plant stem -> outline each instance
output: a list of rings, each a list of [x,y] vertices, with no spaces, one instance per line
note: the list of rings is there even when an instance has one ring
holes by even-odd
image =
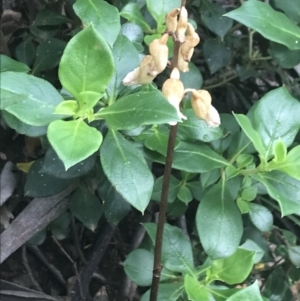
[[[205,87],[201,88],[207,90],[219,87],[238,77],[238,75],[236,74],[228,78],[226,78],[222,81],[218,83],[208,86],[203,86]]]

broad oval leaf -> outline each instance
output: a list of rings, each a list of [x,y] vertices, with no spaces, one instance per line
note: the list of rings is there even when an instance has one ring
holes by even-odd
[[[168,203],[172,203],[176,200],[179,189],[180,189],[181,181],[176,178],[172,175],[171,175],[168,192]],[[154,185],[151,199],[156,201],[159,202],[161,201],[162,188],[164,176],[158,177],[155,181]]]
[[[259,204],[251,203],[249,204],[250,208],[249,215],[252,222],[260,231],[265,232],[271,231],[271,230],[273,226],[273,216],[269,209]]]
[[[145,160],[140,152],[133,144],[128,141],[119,133],[115,131],[109,130],[100,149],[100,154],[101,162],[104,172],[109,180],[116,189],[124,198],[127,202],[140,211],[144,212],[150,200],[154,182],[153,176],[149,169]]]
[[[17,46],[15,50],[15,56],[17,60],[27,65],[27,66],[31,66],[35,58],[36,58],[35,53],[35,47],[33,42],[29,39],[24,41]]]
[[[243,300],[252,301],[264,301],[260,293],[260,290],[257,281],[251,285],[237,292],[228,298],[227,301],[239,301]]]
[[[214,185],[205,195],[201,201],[196,214],[196,224],[200,239],[201,242],[205,251],[212,259],[216,259],[230,256],[237,250],[242,236],[243,230],[241,215],[231,195],[229,189],[225,186],[223,190],[220,182],[218,185]]]
[[[62,115],[53,115],[56,106],[63,101],[63,98],[51,84],[43,79],[39,78],[19,72],[9,72],[11,71],[1,73],[1,79],[0,83],[1,93],[1,102],[0,109],[6,111],[14,116],[24,123],[35,126],[44,126],[55,120],[62,118]]]
[[[91,25],[74,36],[68,43],[62,56],[59,68],[59,78],[64,88],[68,90],[78,101],[80,92],[89,91],[102,94],[106,88],[110,81],[114,71],[114,65],[111,50],[106,42],[96,31],[92,25]]]
[[[120,16],[118,11],[116,7],[102,0],[77,0],[73,6],[75,12],[84,23],[88,25],[92,23],[97,32],[107,41],[110,46],[112,46],[117,38],[121,28],[120,21]]]
[[[299,101],[290,95],[286,87],[284,86],[273,90],[264,95],[255,108],[253,122],[254,129],[259,133],[264,146],[265,158],[268,158],[273,155],[273,150],[274,144],[279,138],[286,144],[286,148],[290,146],[299,130],[300,126],[300,105]]]
[[[71,121],[57,121],[53,122],[49,125],[47,134],[50,143],[60,159],[63,161],[66,170],[78,163],[82,161],[90,156],[98,150],[101,144],[102,140],[102,135],[99,131],[94,128],[89,126],[82,120],[75,120]]]
[[[173,121],[179,121],[179,119],[176,110],[166,99],[160,91],[152,91],[150,92],[140,92],[126,96],[120,99],[112,105],[102,110],[95,114],[96,117],[104,118],[106,121],[110,129],[118,130],[119,129],[125,130],[137,128],[143,125],[162,124]]]
[[[245,2],[244,2],[242,6],[226,14],[225,16],[229,17],[253,29],[269,40],[282,44],[286,46],[292,50],[300,49],[300,28],[284,14],[280,12],[275,11],[269,4],[265,3],[255,0],[250,0]]]
[[[16,61],[5,55],[1,54],[0,55],[0,72],[11,71],[18,72],[22,72],[27,73],[30,69],[28,66],[21,62]]]
[[[197,301],[208,301],[212,300],[211,297],[212,297],[209,292],[209,289],[206,288],[204,284],[198,281],[197,278],[192,276],[188,274],[186,274],[184,278],[184,287],[188,296],[188,300]]]
[[[219,155],[206,145],[198,145],[185,142],[181,142],[177,149],[175,150],[174,154],[172,167],[176,169],[182,170],[193,173],[200,173],[208,171],[228,165],[229,165],[228,161],[223,158],[223,157]]]
[[[158,292],[157,300],[160,301],[177,301],[183,292],[183,290],[182,283],[178,282],[179,283],[163,283],[159,285]],[[142,297],[140,300],[141,301],[149,301],[150,299],[150,290],[148,290]]]
[[[270,0],[270,3],[277,9],[279,9],[283,11],[287,16],[295,21],[299,24],[300,22],[300,0],[288,0],[284,1],[280,0]]]
[[[191,62],[189,64],[189,72],[180,72],[180,79],[182,82],[185,88],[187,89],[187,88],[199,90],[202,86],[203,82],[203,78],[201,73],[199,69],[196,65]]]

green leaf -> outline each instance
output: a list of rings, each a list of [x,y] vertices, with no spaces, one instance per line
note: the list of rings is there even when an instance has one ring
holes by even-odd
[[[141,43],[143,42],[144,34],[142,29],[139,25],[132,23],[126,23],[122,25],[121,30],[121,34],[126,37],[132,42]]]
[[[30,40],[25,40],[16,47],[15,54],[16,59],[21,62],[28,66],[31,66],[33,62],[36,57],[35,52],[35,47],[32,41]]]
[[[269,158],[273,152],[274,143],[280,138],[285,143],[286,147],[290,146],[299,130],[300,126],[300,105],[299,101],[290,95],[286,87],[284,85],[283,87],[275,89],[267,93],[258,103],[254,112],[254,128],[259,134],[263,142],[265,151],[265,158]]]
[[[67,188],[70,184],[72,180],[66,179],[59,179],[55,177],[46,174],[41,171],[43,164],[43,159],[39,159],[33,163],[27,175],[26,181],[24,189],[24,195],[32,197],[48,197],[56,194],[62,191]]]
[[[158,124],[162,124],[173,121],[179,121],[178,115],[175,108],[167,101],[161,92],[157,90],[158,91],[142,92],[131,94],[120,99],[112,105],[102,110],[95,114],[96,117],[104,118],[108,124],[109,128],[114,130],[121,129],[125,130],[139,127],[143,125]]]
[[[222,129],[219,127],[211,128],[213,127],[208,127],[205,121],[201,120],[197,118],[193,110],[194,109],[186,109],[181,112],[188,118],[181,123],[178,124],[178,131],[177,135],[179,139],[190,142],[197,140],[205,142],[209,142],[220,138],[223,136]]]
[[[236,203],[237,201],[237,205],[239,209],[242,214],[248,213],[250,209],[249,206],[249,202],[244,200],[244,199],[241,198],[237,198]]]
[[[5,55],[1,54],[0,55],[0,72],[11,71],[18,72],[22,72],[26,73],[29,72],[30,68],[27,65],[20,62],[16,61]],[[2,75],[1,76],[2,78]]]
[[[213,184],[219,179],[221,174],[219,169],[214,169],[214,170],[202,173],[201,174],[200,179],[202,187],[205,188]]]
[[[172,175],[171,174],[170,184],[169,182],[168,199],[168,203],[172,203],[176,200],[178,192],[179,192],[181,181],[180,181]],[[155,180],[152,194],[151,199],[156,201],[160,202],[161,199],[162,187],[164,176],[160,177]]]
[[[242,114],[235,114],[233,113],[234,116],[241,127],[243,131],[251,141],[253,144],[255,148],[261,156],[265,156],[265,152],[262,140],[258,132],[254,130],[250,121],[248,117]]]
[[[105,1],[101,0],[77,0],[73,6],[75,12],[84,23],[88,25],[92,23],[95,29],[107,42],[111,46],[113,45],[121,29],[119,12],[115,6],[111,5]]]
[[[233,24],[232,20],[223,16],[226,12],[226,10],[219,4],[215,4],[208,1],[202,1],[203,5],[201,7],[201,18],[203,22],[211,31],[217,35],[222,39],[223,39],[226,34]]]
[[[51,231],[53,236],[58,240],[62,240],[68,237],[69,233],[69,227],[71,220],[71,216],[69,212],[64,212],[49,225],[49,227]]]
[[[92,193],[91,193],[89,189],[84,186],[81,186],[75,190],[70,199],[70,209],[72,213],[79,220],[83,223],[85,227],[93,231],[97,228],[99,220],[101,216],[103,211],[102,206],[99,199]]]
[[[277,9],[279,9],[283,11],[288,17],[292,19],[298,23],[300,23],[300,0],[289,0],[285,1],[277,0],[270,0],[270,3]]]
[[[256,198],[257,194],[257,187],[251,186],[253,187],[248,187],[244,189],[243,190],[241,196],[244,200],[249,201],[249,202],[254,200]]]
[[[272,57],[277,63],[277,64],[283,68],[285,68],[289,69],[294,67],[300,63],[300,50],[293,50],[293,51],[289,49],[285,46],[277,43],[271,42],[270,47],[268,51],[269,53]]]
[[[235,253],[230,256],[226,258],[218,259],[213,261],[210,270],[210,276],[212,279],[216,279],[224,282],[231,285],[243,282],[247,278],[251,271],[253,266],[254,260],[255,252],[249,251],[244,249],[238,248]]]
[[[96,158],[95,154],[78,163],[71,167],[66,171],[65,167],[63,163],[59,158],[53,148],[49,147],[46,153],[41,171],[42,172],[57,178],[65,179],[69,179],[76,178],[82,176],[86,174],[94,167]]]
[[[51,123],[48,128],[48,133],[47,133],[49,141],[58,156],[63,162],[66,170],[78,163],[82,161],[90,156],[99,149],[102,141],[102,135],[99,131],[94,128],[87,125],[84,121],[79,119],[80,120],[66,121],[56,121]]]
[[[181,142],[179,146],[175,151],[173,159],[173,165],[172,163],[173,168],[190,172],[200,173],[208,171],[225,166],[230,164],[223,158],[206,145],[199,145],[183,142]]]
[[[178,301],[176,300],[180,297],[183,292],[183,290],[182,283],[165,283],[159,285],[158,292],[157,301]],[[140,301],[149,301],[150,299],[150,290],[148,290],[142,297]]]
[[[265,253],[265,251],[255,242],[253,240],[247,239],[244,244],[240,246],[240,248],[255,252],[254,263],[255,264],[259,263],[262,259]]]
[[[78,102],[75,100],[68,100],[61,102],[55,109],[55,114],[59,114],[70,115],[70,116],[75,115],[78,110]]]
[[[47,126],[32,126],[25,123],[24,123],[17,118],[13,115],[5,111],[2,111],[2,117],[3,115],[5,121],[8,125],[10,128],[14,129],[17,133],[31,137],[39,137],[45,135],[47,132]]]
[[[241,215],[233,199],[227,186],[222,187],[220,182],[218,185],[214,185],[205,195],[202,199],[198,208],[196,216],[196,224],[202,245],[206,253],[213,259],[227,257],[233,254],[238,247],[242,236],[243,229]]]
[[[46,8],[39,11],[33,23],[36,26],[53,26],[60,25],[65,23],[70,22],[70,19],[65,16],[60,14],[56,11],[53,9]]]
[[[177,227],[166,224],[164,226],[163,244],[162,251],[162,263],[168,270],[176,272],[188,272],[194,266],[193,259],[192,249],[191,244],[187,237],[183,234],[182,230]],[[145,223],[143,224],[153,243],[155,244],[157,225],[154,223]]]
[[[288,248],[288,254],[291,261],[298,269],[300,266],[300,246],[292,246]]]
[[[270,232],[273,226],[273,216],[269,209],[261,205],[253,203],[249,203],[250,207],[249,215],[250,219],[255,226],[262,232]]]
[[[226,14],[225,16],[229,17],[247,26],[260,33],[261,35],[270,40],[284,45],[293,50],[300,49],[300,28],[296,26],[294,22],[290,20],[282,13],[276,11],[272,9],[271,5],[255,0],[251,0],[244,2],[242,6]]]
[[[297,180],[279,171],[273,171],[266,173],[261,173],[256,175],[252,175],[253,178],[265,185],[269,195],[279,203],[281,210],[283,216],[284,216],[296,213],[296,214],[300,214],[300,180]]]
[[[144,212],[150,200],[154,182],[152,173],[150,171],[145,160],[142,155],[136,147],[119,133],[115,131],[109,130],[109,131],[105,138],[100,150],[101,163],[104,171],[109,180],[116,189],[124,198],[127,202],[140,211]]]
[[[251,164],[252,164],[253,160],[254,162],[254,157],[252,155],[248,154],[243,154],[243,153],[239,155],[236,160],[237,166],[240,169],[246,167]]]
[[[165,15],[173,9],[175,8],[179,8],[181,5],[181,1],[179,0],[163,0],[159,1],[153,0],[146,0],[148,10],[157,23],[157,28],[158,28],[164,23],[165,19]]]
[[[110,99],[115,99],[125,87],[122,82],[126,75],[133,70],[139,66],[140,62],[139,56],[137,51],[132,42],[128,40],[125,36],[119,35],[113,46],[112,52],[114,60],[115,70],[112,78],[107,88],[107,92]]]
[[[5,72],[1,74],[1,81],[0,85],[1,89],[1,109],[13,115],[23,122],[30,125],[39,126],[47,125],[54,120],[60,119],[64,116],[53,114],[55,107],[64,100],[54,87],[48,82],[40,78],[18,72]]]
[[[180,79],[182,82],[186,90],[187,88],[199,90],[202,86],[203,82],[203,78],[201,73],[199,69],[196,65],[191,62],[189,64],[189,72],[180,72]]]
[[[203,52],[205,60],[209,68],[211,74],[215,73],[217,71],[221,68],[229,64],[229,63],[231,59],[231,50],[219,39],[213,39],[209,38],[211,39],[206,39],[203,45]]]
[[[188,299],[192,301],[209,301],[211,300],[211,296],[206,287],[195,278],[191,276],[188,274],[186,274],[184,278],[184,287],[186,292],[188,296]]]
[[[227,289],[223,287],[222,285],[220,289],[219,287],[221,286],[211,286],[209,288],[210,293],[212,294],[215,299],[215,301],[227,301],[230,296],[234,294],[234,293],[238,291],[238,289]]]
[[[279,139],[275,141],[273,148],[274,157],[273,161],[277,163],[285,162],[287,154],[287,149],[285,145],[281,139]]]
[[[110,48],[106,42],[96,31],[93,26],[89,26],[74,36],[68,43],[62,56],[59,68],[59,78],[64,88],[68,90],[79,101],[79,93],[86,91],[90,91],[102,94],[106,88],[110,81],[114,71],[114,66],[113,59]]]
[[[103,210],[107,221],[114,225],[116,225],[130,212],[131,208],[130,204],[122,197],[112,185],[107,178],[101,169],[100,182],[97,191],[99,196],[103,202]]]
[[[51,38],[40,44],[39,45],[36,50],[36,57],[32,71],[33,74],[44,71],[54,69],[59,63],[63,52],[65,48],[67,43],[64,41],[55,38]]]
[[[181,185],[177,196],[178,196],[178,199],[185,203],[186,204],[187,204],[193,200],[193,196],[192,193],[189,188],[185,185]]]
[[[139,6],[135,3],[129,3],[125,5],[120,13],[120,15],[126,19],[130,22],[138,25],[146,32],[151,32],[151,28],[150,27],[146,21],[141,13]]]
[[[252,301],[263,301],[263,299],[260,293],[259,287],[257,281],[251,285],[246,288],[243,289],[234,294],[226,300],[229,301],[239,301],[243,300]]]

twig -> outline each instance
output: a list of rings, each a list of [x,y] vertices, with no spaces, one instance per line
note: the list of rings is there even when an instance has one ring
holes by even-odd
[[[32,283],[35,289],[41,292],[43,292],[42,288],[40,286],[36,280],[34,278],[30,267],[28,263],[26,251],[26,247],[25,243],[22,247],[22,261],[25,268]]]

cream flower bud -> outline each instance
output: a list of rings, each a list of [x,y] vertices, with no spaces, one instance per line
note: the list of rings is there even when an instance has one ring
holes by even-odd
[[[200,38],[198,34],[195,31],[194,27],[189,23],[188,24],[188,34],[186,37],[185,42],[181,45],[180,49],[182,56],[185,61],[189,62],[192,56],[194,51],[194,47],[200,42]]]
[[[188,24],[188,13],[185,7],[183,6],[182,5],[180,12],[180,16],[178,21],[177,32],[177,37],[179,42],[183,43],[185,40],[185,34]]]
[[[168,48],[166,44],[168,40],[168,35],[166,32],[160,39],[156,39],[151,42],[149,46],[149,51],[153,58],[154,66],[153,64],[152,69],[156,71],[158,73],[160,73],[166,68],[168,60]]]
[[[178,21],[177,22],[177,17],[180,11],[180,9],[178,8],[176,8],[172,10],[165,16],[166,29],[168,33],[175,33],[177,29]]]
[[[211,127],[218,127],[220,124],[220,117],[216,109],[211,105],[211,100],[212,102],[211,96],[208,91],[204,90],[199,90],[197,91],[193,89],[186,89],[185,92],[189,92],[189,90],[192,94],[192,105],[195,115],[200,119],[204,120],[210,128]]]
[[[187,117],[181,113],[180,108],[180,103],[185,93],[183,84],[180,80],[180,74],[178,69],[174,68],[170,76],[170,78],[165,81],[162,88],[162,92],[169,102],[169,103],[173,105],[177,111],[178,117],[182,119],[187,119]],[[171,122],[170,125],[174,125],[178,122]]]
[[[182,55],[181,48],[184,44],[180,46],[178,53],[178,57],[177,66],[180,71],[184,72],[188,72],[189,70],[189,66],[188,62],[185,61]]]
[[[158,73],[158,72],[154,71],[153,69],[154,61],[152,56],[150,55],[146,55],[142,60],[139,67],[135,69],[126,75],[126,76],[123,80],[123,84],[127,86],[135,85],[139,84],[142,85],[151,83]]]

